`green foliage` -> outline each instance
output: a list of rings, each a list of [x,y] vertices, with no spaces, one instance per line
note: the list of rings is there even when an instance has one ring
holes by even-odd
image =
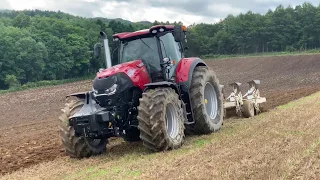
[[[8,86],[9,85],[10,88],[15,88],[19,86],[20,84],[16,76],[14,75],[7,75],[5,79],[5,82]]]
[[[74,16],[60,12],[56,12],[33,10],[35,11],[4,11],[0,12],[0,89],[6,89],[12,86],[16,80],[22,84],[21,88],[32,86],[32,83],[37,83],[50,82],[51,85],[54,80],[60,80],[74,78],[85,77],[98,71],[104,64],[103,57],[96,59],[93,58],[93,48],[94,44],[100,41],[99,34],[100,31],[105,31],[110,38],[110,42],[112,42],[112,34],[116,32],[129,31],[134,31],[145,27],[145,25],[139,23],[135,24],[131,23],[120,23],[119,21],[102,19],[91,19]],[[116,44],[111,43],[111,51],[115,48]]]
[[[25,15],[23,12],[19,13],[13,20],[13,26],[17,27],[22,28],[28,27],[30,24],[30,17]]]

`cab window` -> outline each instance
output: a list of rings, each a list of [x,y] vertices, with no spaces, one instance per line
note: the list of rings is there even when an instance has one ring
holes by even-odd
[[[158,50],[157,41],[155,37],[147,37],[149,38],[144,38],[133,40],[128,42],[122,43],[120,53],[121,55],[120,62],[123,63],[135,60],[141,59],[145,61],[149,64],[150,67],[152,72],[157,71],[161,71],[159,55]]]

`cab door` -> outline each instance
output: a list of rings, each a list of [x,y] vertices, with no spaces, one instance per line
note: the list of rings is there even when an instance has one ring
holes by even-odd
[[[159,37],[160,41],[162,57],[164,58],[168,58],[172,61],[174,62],[174,66],[170,69],[170,78],[172,77],[175,72],[177,65],[180,61],[182,58],[181,48],[180,43],[175,41],[174,38],[173,34],[170,32],[169,32],[164,35]]]

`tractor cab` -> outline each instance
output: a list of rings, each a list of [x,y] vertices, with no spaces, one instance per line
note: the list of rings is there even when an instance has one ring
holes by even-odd
[[[134,32],[126,32],[115,34],[113,36],[113,41],[118,42],[118,57],[117,64],[121,64],[137,60],[141,60],[146,67],[152,83],[153,82],[164,81],[169,80],[173,77],[176,67],[179,62],[184,56],[184,49],[182,43],[186,40],[185,36],[186,28],[185,26],[161,25],[157,25],[159,26],[154,26],[149,29],[146,29]],[[117,65],[110,62],[111,66]],[[103,44],[107,45],[106,43]]]

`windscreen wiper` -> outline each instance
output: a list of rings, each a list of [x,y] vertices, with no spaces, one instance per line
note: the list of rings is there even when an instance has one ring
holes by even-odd
[[[154,51],[151,47],[144,42],[141,38],[139,38],[143,43],[153,51]]]

